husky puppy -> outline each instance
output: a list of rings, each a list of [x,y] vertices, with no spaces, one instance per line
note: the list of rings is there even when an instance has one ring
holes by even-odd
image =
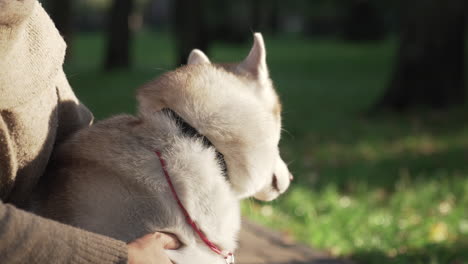
[[[164,173],[165,169],[172,180],[176,193],[193,221],[208,239],[225,252],[233,252],[236,247],[236,240],[240,226],[239,199],[253,197],[262,200],[272,200],[287,189],[292,177],[280,156],[278,146],[281,128],[280,103],[269,76],[263,39],[261,34],[255,33],[254,44],[248,56],[242,62],[233,64],[213,64],[200,50],[195,50],[190,54],[187,65],[165,74],[140,88],[137,93],[139,107],[137,116],[121,115],[99,122],[91,127],[80,131],[58,148],[48,174],[53,180],[35,207],[38,214],[66,223],[125,241],[131,241],[147,233],[159,231],[175,234],[183,245],[182,249],[167,252],[174,263],[225,263],[224,259],[211,250],[188,223],[172,192]],[[164,169],[159,154],[166,164]]]

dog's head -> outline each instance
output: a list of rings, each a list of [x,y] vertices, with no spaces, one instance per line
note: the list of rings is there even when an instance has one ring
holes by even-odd
[[[227,166],[227,176],[239,199],[252,196],[261,200],[272,200],[287,189],[292,177],[286,165],[280,156],[278,145],[280,139],[281,125],[281,105],[277,94],[270,79],[266,61],[266,52],[262,35],[257,32],[254,36],[254,44],[248,56],[241,63],[221,64],[211,63],[207,56],[198,50],[193,50],[189,57],[187,65],[176,70],[165,74],[139,89],[137,98],[139,102],[139,112],[143,119],[163,109],[168,108],[175,112],[202,135],[206,137],[223,156]]]

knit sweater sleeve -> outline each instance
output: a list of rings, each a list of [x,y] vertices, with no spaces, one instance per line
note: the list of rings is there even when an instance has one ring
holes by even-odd
[[[24,263],[49,264],[54,263],[87,264],[105,264],[126,263],[127,254],[125,243],[58,223],[23,211],[12,206],[0,202],[0,255],[2,260],[12,264],[19,263]]]
[[[124,242],[88,232],[25,212],[10,204],[21,205],[28,197],[37,181],[43,172],[54,145],[79,128],[90,124],[92,116],[86,108],[79,103],[68,84],[62,69],[63,58],[65,51],[65,44],[47,14],[37,0],[0,0],[0,179],[0,262],[12,264],[32,263],[39,264],[69,263],[74,264],[104,264],[127,263],[127,248]]]

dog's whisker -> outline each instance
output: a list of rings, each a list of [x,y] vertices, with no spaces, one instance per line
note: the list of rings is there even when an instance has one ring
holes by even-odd
[[[286,132],[284,133],[292,139],[292,140],[296,140],[295,139],[294,135],[284,128],[281,128],[281,131],[284,132]]]

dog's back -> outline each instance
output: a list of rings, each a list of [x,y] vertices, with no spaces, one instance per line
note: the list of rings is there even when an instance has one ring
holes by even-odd
[[[198,242],[176,202],[162,173],[162,168],[155,151],[162,151],[167,163],[167,167],[178,194],[187,210],[203,231],[218,245],[224,249],[232,251],[236,248],[236,238],[240,223],[238,200],[230,188],[216,159],[216,154],[213,148],[204,146],[200,139],[188,137],[183,134],[171,114],[162,112],[149,122],[130,116],[117,116],[99,123],[78,133],[60,147],[55,156],[49,172],[54,177],[53,184],[46,190],[47,195],[36,209],[39,214],[88,230],[128,242],[145,234],[157,231],[163,231],[175,234],[185,246],[179,254],[172,252],[173,258],[195,258],[196,262],[209,261],[215,263],[213,254]]]

